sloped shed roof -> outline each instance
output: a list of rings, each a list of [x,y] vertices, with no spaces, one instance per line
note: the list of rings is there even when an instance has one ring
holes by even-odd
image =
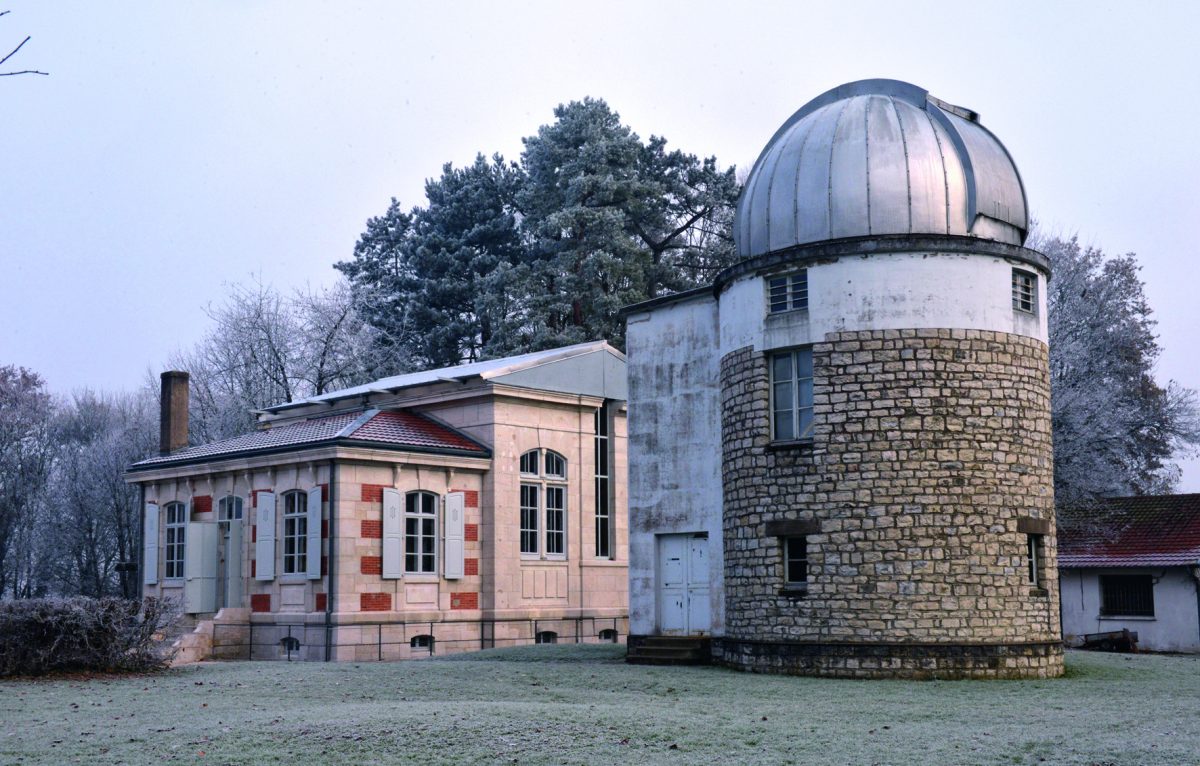
[[[1101,513],[1095,522],[1082,532],[1060,532],[1058,546],[1058,566],[1062,568],[1176,566],[1200,565],[1200,493],[1113,498],[1106,501],[1108,513]]]
[[[278,452],[313,446],[364,446],[407,451],[430,452],[485,457],[491,453],[487,448],[460,432],[416,412],[370,410],[314,418],[270,428],[207,444],[187,448],[170,455],[146,459],[131,466],[130,471],[207,462],[220,459]]]

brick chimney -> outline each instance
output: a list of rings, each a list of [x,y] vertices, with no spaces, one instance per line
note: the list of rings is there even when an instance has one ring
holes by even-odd
[[[188,445],[189,374],[184,371],[168,371],[161,374],[160,447],[160,454],[168,455]]]

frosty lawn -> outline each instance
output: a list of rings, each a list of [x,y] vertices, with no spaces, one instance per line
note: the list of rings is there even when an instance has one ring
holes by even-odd
[[[1052,681],[974,682],[846,681],[751,675],[721,669],[627,666],[620,646],[531,646],[435,660],[374,664],[209,663],[151,676],[117,679],[0,682],[0,763],[351,763],[612,763],[999,764],[1193,764],[1200,760],[1200,660],[1187,657],[1068,654],[1068,678]]]

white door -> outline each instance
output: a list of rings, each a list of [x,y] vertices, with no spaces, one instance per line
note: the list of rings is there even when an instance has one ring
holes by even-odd
[[[187,523],[185,539],[184,566],[185,585],[184,598],[184,612],[190,614],[215,612],[217,608],[218,550],[220,532],[216,523],[206,522]]]
[[[662,535],[658,536],[658,563],[657,594],[659,631],[666,635],[705,635],[711,630],[710,619],[707,548],[707,535],[702,534]]]

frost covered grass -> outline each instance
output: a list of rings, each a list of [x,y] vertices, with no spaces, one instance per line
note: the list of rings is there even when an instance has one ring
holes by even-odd
[[[751,675],[721,669],[628,666],[620,646],[533,646],[432,660],[379,664],[211,663],[146,676],[0,682],[0,764],[123,763],[555,763],[1038,764],[1195,764],[1200,758],[1200,658],[1068,653],[1069,676],[1053,681],[941,682],[870,682]]]

